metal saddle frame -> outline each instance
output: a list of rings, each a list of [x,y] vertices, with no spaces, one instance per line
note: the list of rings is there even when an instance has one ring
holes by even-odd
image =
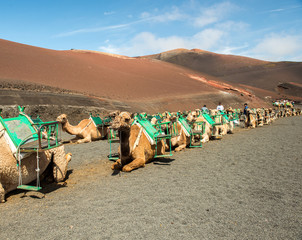
[[[39,176],[40,172],[39,165],[39,153],[49,149],[55,148],[61,145],[61,141],[59,138],[59,130],[57,121],[49,122],[43,122],[39,117],[33,121],[30,116],[24,113],[25,107],[18,106],[19,114],[17,117],[3,119],[0,115],[0,122],[3,127],[4,133],[8,142],[17,161],[17,165],[19,173],[19,178],[18,189],[37,191],[41,190]],[[21,169],[22,161],[22,156],[26,153],[36,153],[37,163],[37,179],[36,186],[24,185],[22,183],[22,173]]]

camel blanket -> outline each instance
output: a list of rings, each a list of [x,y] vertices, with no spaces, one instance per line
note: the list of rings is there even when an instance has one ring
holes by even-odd
[[[137,124],[135,125],[139,126],[140,129],[144,129],[141,131],[144,133],[151,145],[155,145],[157,143],[155,141],[147,132],[139,123],[135,121],[133,124]],[[140,133],[139,135],[141,135]],[[139,137],[140,139],[140,136]]]
[[[6,130],[0,122],[0,139],[3,136],[11,151],[15,158],[17,159],[17,149],[13,142],[12,141]],[[26,157],[32,153],[20,153],[19,158],[20,156],[20,160],[24,158],[25,157]]]
[[[182,131],[184,131],[185,135],[188,137],[190,137],[190,133],[188,131],[179,120],[178,122],[181,126]]]

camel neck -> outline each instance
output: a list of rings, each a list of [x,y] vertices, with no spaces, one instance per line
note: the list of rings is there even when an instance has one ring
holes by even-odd
[[[119,129],[120,145],[121,151],[121,155],[124,156],[129,156],[130,152],[129,140],[130,134],[130,128],[121,128],[123,129]]]
[[[68,120],[67,119],[66,123],[62,124],[62,129],[68,133],[72,135],[77,135],[79,132],[79,130],[77,126],[74,126],[70,124]]]

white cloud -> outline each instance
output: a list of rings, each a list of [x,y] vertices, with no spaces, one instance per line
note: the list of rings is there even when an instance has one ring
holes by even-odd
[[[119,54],[119,49],[118,49],[113,46],[109,44],[110,45],[104,46],[99,47],[99,50],[103,52],[115,54]]]
[[[298,6],[292,6],[285,8],[273,9],[261,12],[264,13],[272,13],[281,12],[288,11],[292,10],[299,9],[302,7],[301,5],[296,5]]]
[[[231,12],[238,7],[235,5],[229,2],[221,2],[223,3],[216,4],[211,7],[201,9],[200,12],[199,16],[195,17],[193,21],[193,24],[197,27],[204,27],[210,24],[216,23],[222,20],[227,14]]]
[[[236,22],[234,21],[224,21],[226,22],[222,22],[215,25],[216,28],[221,29],[228,32],[233,31],[238,31],[242,33],[242,31],[246,31],[249,26],[250,25],[246,23],[241,21]]]
[[[297,53],[302,51],[302,47],[301,43],[302,39],[302,36],[295,35],[275,34],[271,34],[265,38],[255,46],[256,47],[251,50],[251,53],[263,59],[275,61],[279,61],[287,58]]]
[[[206,49],[208,50],[212,48],[217,44],[224,34],[224,32],[220,30],[216,29],[206,29],[194,35],[192,39],[189,40],[188,45],[191,45],[190,48],[197,48]]]
[[[185,14],[176,7],[172,7],[171,11],[156,15],[153,15],[149,12],[145,12],[141,13],[141,18],[146,21],[159,22],[165,22],[182,20],[187,18],[186,14]]]
[[[104,31],[108,30],[123,29],[128,27],[133,24],[137,23],[138,22],[133,22],[131,23],[123,24],[107,26],[96,28],[85,28],[76,30],[63,33],[58,34],[53,37],[66,37],[79,34],[86,33],[92,33]]]
[[[175,21],[180,20],[185,18],[185,15],[181,13],[177,7],[173,7],[171,11],[161,14],[152,16],[151,14],[147,12],[143,12],[140,19],[136,21],[130,22],[123,24],[112,25],[99,27],[95,28],[84,28],[66,32],[55,35],[54,37],[66,37],[81,34],[90,33],[94,33],[111,30],[124,29],[136,24],[147,22],[155,22],[159,23],[162,22]],[[115,14],[115,12],[105,12],[104,15],[108,15]],[[127,17],[132,18],[131,14]]]
[[[238,53],[238,50],[240,50],[248,48],[250,46],[247,44],[240,46],[236,47],[226,46],[224,46],[220,49],[217,50],[217,53],[226,54],[236,54],[237,51]],[[237,55],[241,55],[239,54],[237,54]]]
[[[206,29],[190,37],[171,36],[167,37],[159,37],[149,32],[143,32],[138,34],[126,44],[124,46],[118,47],[110,45],[108,46],[101,46],[99,49],[103,51],[108,50],[106,51],[114,50],[114,52],[109,52],[112,53],[119,54],[129,56],[138,56],[157,53],[174,49],[179,48],[185,48],[190,49],[195,48],[206,49],[208,50],[214,47],[219,45],[219,43],[222,39],[224,32],[216,29]]]

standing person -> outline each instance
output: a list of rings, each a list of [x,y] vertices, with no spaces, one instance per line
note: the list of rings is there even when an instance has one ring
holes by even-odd
[[[201,108],[202,112],[207,113],[209,113],[209,111],[207,107],[205,106],[207,105],[205,105]]]
[[[217,110],[223,111],[224,109],[223,105],[221,103],[220,101],[217,107]]]
[[[247,115],[248,104],[246,102],[244,105],[244,112],[243,110],[244,115]]]

